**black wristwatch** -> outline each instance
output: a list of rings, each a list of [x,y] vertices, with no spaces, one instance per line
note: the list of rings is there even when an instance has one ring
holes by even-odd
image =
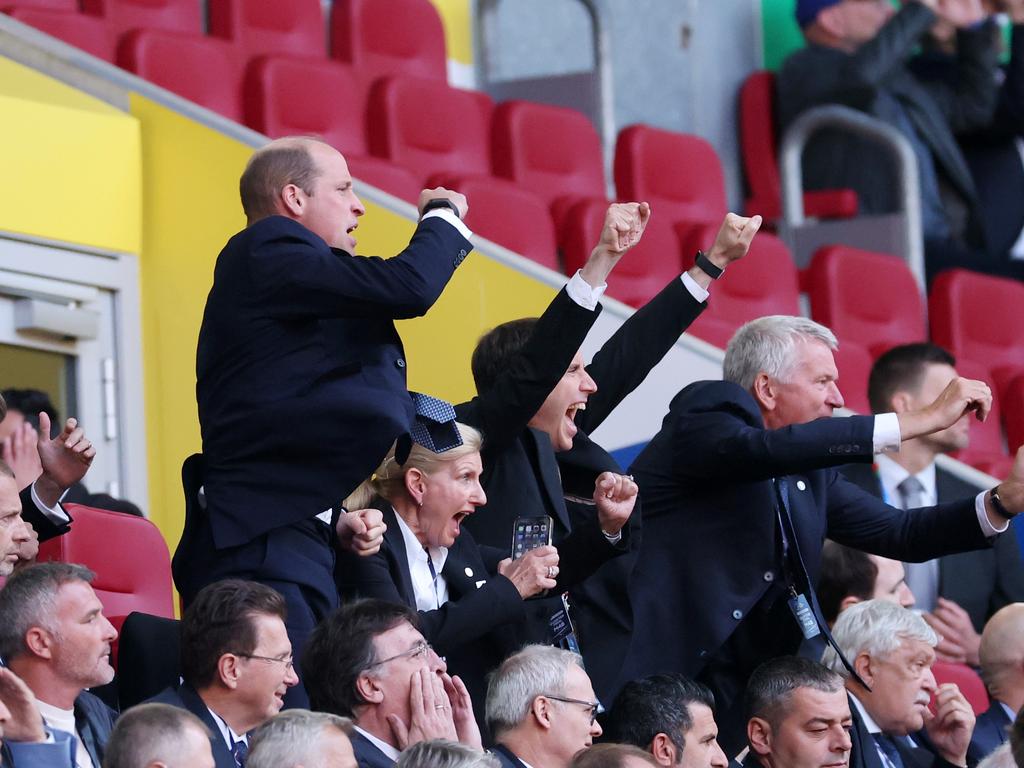
[[[429,201],[424,207],[421,216],[432,210],[443,208],[449,208],[461,221],[461,216],[458,207],[450,200],[443,198],[437,198]]]
[[[989,497],[995,510],[999,515],[1007,520],[1012,520],[1016,515],[1008,510],[1002,502],[999,493],[999,487],[998,485],[990,490]]]
[[[698,250],[695,259],[695,265],[713,280],[717,280],[725,270],[714,265],[708,258],[702,250]]]

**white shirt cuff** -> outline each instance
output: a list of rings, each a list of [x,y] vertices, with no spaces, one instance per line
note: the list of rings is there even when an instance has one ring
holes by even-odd
[[[567,283],[566,290],[570,299],[582,307],[594,311],[607,288],[607,283],[603,283],[597,287],[593,287],[583,279],[579,269]]]
[[[435,208],[425,214],[421,217],[421,221],[434,217],[442,218],[456,228],[463,237],[469,241],[472,237],[473,233],[457,215],[451,210],[444,208]]]
[[[976,513],[983,535],[989,538],[995,536],[1008,530],[1010,520],[1005,520],[1001,528],[995,528],[992,524],[986,511],[985,498],[987,491],[983,491],[976,496]]]
[[[683,272],[680,277],[683,284],[693,297],[700,303],[707,301],[709,297],[709,291],[698,284],[687,272]]]
[[[39,497],[34,482],[31,487],[31,498],[36,507],[52,522],[58,525],[64,525],[70,522],[70,518],[61,508],[58,503],[52,507],[46,506]]]
[[[873,439],[873,450],[875,454],[886,452],[894,452],[899,451],[901,444],[901,435],[898,418],[895,413],[885,413],[874,416]]]
[[[622,534],[621,530],[613,534],[609,534],[602,530],[602,533],[605,538],[610,544],[615,545],[619,543],[622,538]]]

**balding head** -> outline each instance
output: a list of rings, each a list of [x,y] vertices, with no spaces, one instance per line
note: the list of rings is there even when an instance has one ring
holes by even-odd
[[[324,143],[312,138],[300,137],[284,137],[271,142],[256,151],[250,158],[240,179],[240,193],[243,209],[250,224],[272,215],[281,213],[279,199],[283,188],[290,184],[301,188],[307,195],[312,194],[312,185],[318,173],[313,150],[314,145],[329,148]]]
[[[1024,603],[1013,603],[1002,608],[991,617],[983,630],[979,653],[982,675],[992,697],[1002,701],[1015,710],[1019,710],[1024,704]]]

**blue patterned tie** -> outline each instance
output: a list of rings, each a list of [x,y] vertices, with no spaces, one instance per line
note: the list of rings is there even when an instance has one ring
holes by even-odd
[[[247,745],[244,741],[240,740],[234,742],[231,751],[235,764],[239,768],[244,768],[247,755]]]

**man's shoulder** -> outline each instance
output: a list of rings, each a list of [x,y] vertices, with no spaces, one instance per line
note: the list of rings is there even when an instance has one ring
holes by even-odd
[[[730,411],[736,410],[753,415],[759,415],[756,403],[750,393],[736,383],[720,380],[700,380],[692,383],[683,388],[671,401],[670,412],[677,414],[688,412],[721,410]]]
[[[87,691],[82,691],[75,701],[75,710],[91,722],[107,722],[112,726],[113,722],[117,719],[118,713],[97,696]]]

